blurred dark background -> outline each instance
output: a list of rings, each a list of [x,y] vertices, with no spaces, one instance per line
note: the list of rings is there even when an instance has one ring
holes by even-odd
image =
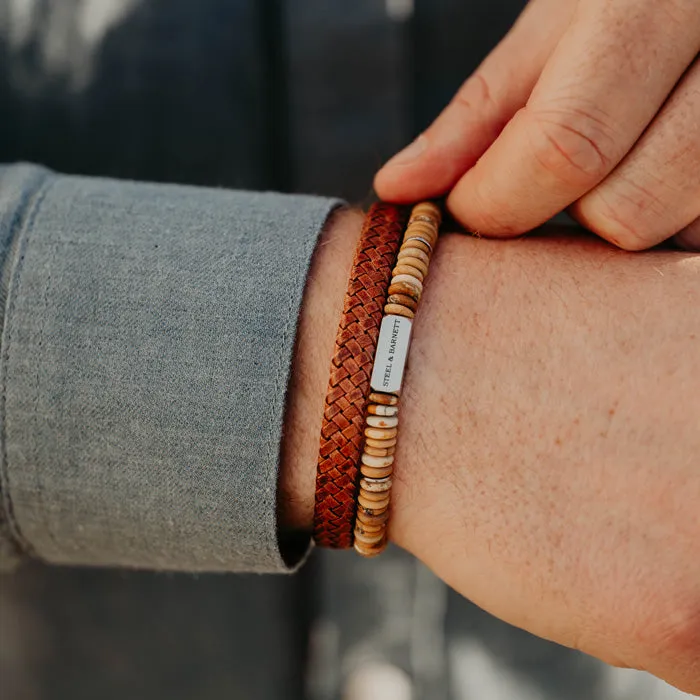
[[[0,162],[34,161],[64,172],[229,187],[340,195],[356,203],[367,199],[374,170],[426,126],[513,22],[525,0],[33,0],[0,0]],[[350,554],[316,553],[297,577],[197,576],[47,567],[34,563],[0,576],[0,697],[4,700],[244,699],[327,700],[465,700],[670,700],[684,696],[643,674],[615,670],[500,623],[456,595],[407,555],[393,549],[378,561],[365,562]]]

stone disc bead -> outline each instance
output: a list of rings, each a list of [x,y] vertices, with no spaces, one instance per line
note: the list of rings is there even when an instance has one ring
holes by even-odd
[[[374,515],[389,514],[389,499],[381,502],[372,502],[366,500],[360,495],[358,498],[358,509],[362,508],[366,514]],[[359,502],[361,498],[363,502]]]
[[[395,447],[381,448],[376,448],[365,444],[364,448],[364,452],[369,455],[379,457],[383,457],[395,454]]]
[[[396,437],[398,432],[397,427],[389,428],[384,428],[366,427],[364,433],[365,437],[372,439],[383,440],[387,440]]]
[[[385,535],[384,529],[383,529],[375,533],[369,533],[359,532],[356,530],[354,534],[355,540],[357,542],[368,545],[378,544],[384,539]]]
[[[365,510],[370,511],[374,514],[382,512],[389,507],[390,501],[389,495],[387,494],[380,500],[368,497],[367,493],[361,492],[358,496],[358,502]]]
[[[373,415],[369,414],[366,418],[366,424],[371,427],[386,428],[395,428],[398,424],[398,415],[391,416]]]
[[[391,489],[387,489],[384,491],[371,491],[360,486],[360,494],[370,501],[382,501],[386,498],[389,498],[389,494],[391,493]],[[365,478],[363,481],[367,481]]]
[[[381,449],[387,449],[385,448],[395,447],[397,443],[397,438],[395,437],[393,438],[385,439],[365,438],[365,445]]]
[[[404,240],[404,246],[414,248],[419,250],[429,256],[432,252],[432,244],[424,237],[417,234],[412,234],[411,236],[407,236]]]
[[[398,260],[395,270],[401,268],[401,269],[410,268],[409,271],[416,270],[421,273],[421,281],[424,281],[425,276],[427,276],[429,267],[428,263],[424,262],[418,258],[412,257],[407,257]]]
[[[401,274],[393,277],[392,280],[392,286],[399,283],[404,283],[412,285],[418,288],[420,294],[423,290],[423,284],[418,278],[411,275],[405,274]]]
[[[370,415],[385,416],[394,416],[398,415],[398,406],[388,406],[380,404],[370,404],[367,410]]]
[[[390,500],[388,493],[380,494],[363,491],[362,490],[358,496],[358,503],[360,498],[362,499],[361,504],[366,507],[372,509],[380,509],[384,507],[388,507]]]
[[[353,546],[357,553],[366,558],[371,558],[377,556],[383,552],[386,547],[387,541],[384,539],[375,545],[368,545],[356,540]]]
[[[421,212],[412,216],[408,223],[408,227],[415,223],[420,222],[435,226],[439,223],[431,216],[425,213]]]
[[[415,312],[417,308],[417,303],[415,299],[407,295],[403,294],[390,294],[387,299],[387,305],[392,304],[400,305],[409,309]]]
[[[363,464],[360,465],[361,474],[366,477],[371,478],[379,479],[391,476],[393,473],[393,465],[388,466],[379,468],[373,467]]]
[[[372,526],[376,526],[378,525],[385,526],[388,521],[390,514],[388,510],[384,510],[383,512],[376,514],[367,512],[367,511],[364,507],[358,506],[357,515],[358,520],[365,525]]]
[[[392,487],[392,478],[376,479],[361,478],[360,483],[360,487],[366,491],[371,492],[376,492],[380,493],[390,491]]]
[[[431,236],[436,238],[438,233],[439,227],[433,223],[424,221],[416,220],[409,224],[406,230],[406,234],[410,234],[418,232],[423,232]]]
[[[368,479],[364,477],[360,479],[360,487],[366,491],[370,491],[374,493],[383,493],[387,491],[390,491],[393,484],[391,477],[384,479]]]
[[[391,406],[395,406],[398,405],[398,398],[396,395],[377,392],[372,392],[369,396],[369,401],[372,403]]]
[[[381,533],[382,533],[386,530],[385,524],[380,524],[370,525],[362,522],[356,519],[355,526],[355,533],[359,532],[363,534],[371,535]]]
[[[422,262],[427,266],[430,261],[430,256],[420,249],[411,247],[410,244],[404,244],[398,254],[397,260],[402,260],[406,258],[411,258],[416,259]]]
[[[436,221],[437,226],[441,223],[442,215],[440,207],[433,202],[429,201],[425,201],[419,203],[412,208],[411,217],[415,217],[420,215],[428,217]]]
[[[422,287],[419,287],[417,282],[414,278],[410,278],[411,282],[407,282],[399,281],[401,282],[392,281],[388,291],[389,295],[402,294],[409,296],[415,300],[416,302],[420,300],[422,292]]]
[[[411,319],[415,318],[415,313],[411,309],[407,308],[402,305],[392,304],[387,304],[384,308],[385,315],[396,315],[405,317]]]
[[[358,511],[362,510],[365,515],[376,516],[385,514],[388,515],[389,500],[379,503],[365,501],[360,494],[358,497]],[[364,502],[360,502],[361,498]]]
[[[390,455],[379,457],[366,454],[364,451],[361,458],[361,463],[367,466],[375,468],[384,468],[392,465],[395,459],[394,455]]]
[[[423,272],[417,268],[410,265],[398,264],[392,271],[392,276],[397,276],[401,274],[407,274],[414,277],[423,283],[425,276]]]
[[[414,230],[409,229],[406,234],[406,238],[403,245],[407,245],[419,239],[424,239],[430,248],[434,250],[437,240],[437,232],[424,227],[413,229]]]

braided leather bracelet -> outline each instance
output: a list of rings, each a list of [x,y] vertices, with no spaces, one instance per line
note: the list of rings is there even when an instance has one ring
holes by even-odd
[[[335,548],[349,548],[353,546],[353,532],[358,484],[358,466],[362,452],[364,423],[374,357],[388,288],[407,216],[405,208],[383,203],[372,205],[365,220],[350,276],[332,362],[321,433],[320,448],[317,470],[314,518],[314,539],[318,545]]]

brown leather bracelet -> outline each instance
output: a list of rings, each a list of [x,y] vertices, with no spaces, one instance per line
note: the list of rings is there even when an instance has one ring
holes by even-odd
[[[314,522],[314,539],[318,545],[333,548],[350,548],[353,544],[353,533],[359,473],[358,466],[362,452],[365,411],[368,399],[373,362],[392,269],[395,263],[407,218],[407,209],[386,203],[372,205],[366,217],[351,272],[337,335],[323,417],[316,482]]]

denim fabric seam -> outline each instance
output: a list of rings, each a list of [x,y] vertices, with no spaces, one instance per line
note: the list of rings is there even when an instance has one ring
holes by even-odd
[[[21,281],[23,264],[32,226],[44,199],[55,180],[50,180],[48,172],[33,195],[34,201],[27,204],[27,210],[24,217],[20,216],[13,224],[19,226],[15,256],[14,267],[9,277],[5,316],[2,337],[0,359],[2,366],[0,373],[0,426],[2,431],[0,457],[0,482],[2,494],[2,502],[9,530],[22,551],[27,554],[36,556],[32,546],[22,533],[15,518],[11,495],[7,446],[7,424],[6,404],[8,372],[12,340],[12,324],[17,294]],[[25,223],[21,223],[23,217]]]

